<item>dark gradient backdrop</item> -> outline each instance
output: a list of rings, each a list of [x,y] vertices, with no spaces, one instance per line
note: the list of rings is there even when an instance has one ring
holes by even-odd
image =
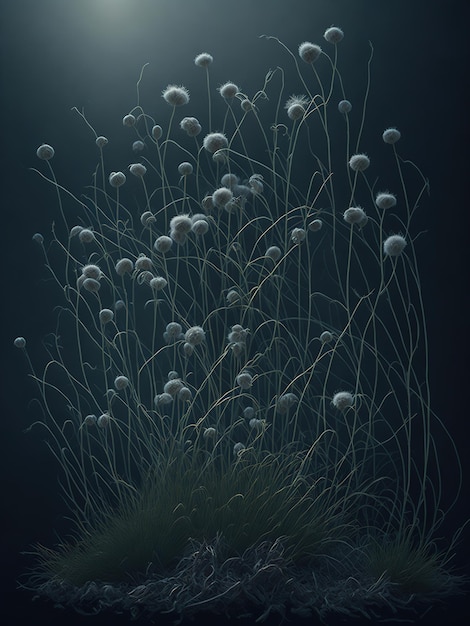
[[[50,233],[51,221],[59,216],[52,190],[27,169],[36,165],[35,148],[44,141],[56,147],[55,170],[61,182],[77,192],[89,181],[94,159],[84,127],[69,109],[82,106],[100,134],[118,134],[121,118],[135,102],[135,84],[142,64],[150,62],[143,88],[145,103],[160,102],[160,90],[170,82],[183,83],[191,90],[200,88],[202,81],[193,68],[194,55],[206,50],[216,58],[211,69],[213,85],[232,79],[250,93],[261,86],[265,71],[283,61],[276,46],[257,37],[262,34],[276,35],[294,50],[302,40],[320,41],[325,28],[336,24],[345,30],[342,70],[351,91],[363,92],[369,39],[375,47],[367,132],[376,135],[389,125],[400,127],[403,137],[401,151],[417,163],[430,179],[431,199],[417,219],[416,227],[425,231],[416,248],[421,258],[423,293],[427,308],[433,407],[456,437],[468,477],[470,384],[469,379],[469,191],[469,1],[463,0],[0,0],[1,56],[1,316],[1,434],[2,536],[0,622],[5,626],[45,624],[127,624],[129,619],[119,616],[87,618],[54,609],[15,589],[17,580],[30,561],[18,554],[37,540],[53,545],[56,532],[68,527],[61,519],[65,508],[58,494],[56,465],[42,442],[22,433],[32,416],[27,406],[36,389],[28,381],[22,355],[11,346],[15,336],[26,335],[32,355],[39,350],[42,337],[55,328],[53,307],[58,301],[45,282],[40,255],[30,238],[35,231]],[[469,614],[466,598],[460,598],[444,609],[434,608],[421,623],[464,624]],[[451,515],[444,531],[448,533],[469,514],[465,493],[459,507]],[[457,564],[468,569],[468,533],[457,555]]]

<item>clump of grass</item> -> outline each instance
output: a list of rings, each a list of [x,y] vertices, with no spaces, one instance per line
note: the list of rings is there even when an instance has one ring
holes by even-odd
[[[138,491],[133,490],[117,508],[108,511],[88,529],[79,524],[76,538],[51,550],[41,546],[37,548],[41,562],[40,570],[49,578],[60,579],[79,587],[89,581],[119,581],[146,574],[149,570],[164,571],[181,558],[190,540],[209,541],[220,535],[224,538],[224,558],[240,555],[248,548],[264,542],[285,538],[287,555],[294,560],[304,561],[327,549],[329,545],[350,531],[344,502],[337,488],[333,489],[323,478],[306,477],[305,456],[297,454],[277,455],[267,454],[261,458],[252,458],[246,453],[231,465],[223,467],[214,462],[199,465],[183,456],[154,469]]]
[[[370,571],[378,578],[384,576],[399,587],[401,592],[413,594],[420,594],[438,592],[443,584],[443,564],[446,560],[444,555],[437,550],[432,542],[415,542],[408,536],[398,537],[380,542],[375,540],[370,548],[369,557]]]

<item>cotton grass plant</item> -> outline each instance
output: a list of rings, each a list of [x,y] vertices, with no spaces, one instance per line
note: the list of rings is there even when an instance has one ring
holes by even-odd
[[[153,613],[168,610],[187,615],[202,609],[238,614],[241,605],[260,616],[290,607],[299,614],[339,611],[370,613],[373,607],[405,607],[417,593],[427,600],[456,591],[459,580],[446,572],[453,546],[437,550],[433,542],[442,520],[442,485],[436,438],[449,437],[445,427],[431,411],[425,318],[415,246],[414,215],[428,200],[428,183],[418,167],[401,156],[398,129],[388,128],[370,144],[364,144],[372,53],[364,69],[364,98],[351,104],[340,71],[341,29],[326,30],[326,48],[304,41],[296,54],[275,38],[266,38],[278,53],[280,66],[268,72],[258,92],[249,95],[231,81],[216,88],[211,81],[211,54],[197,55],[195,72],[201,72],[201,99],[208,108],[200,122],[190,92],[182,85],[170,84],[148,109],[158,113],[154,120],[140,100],[145,65],[137,83],[137,105],[122,118],[129,142],[129,161],[116,173],[107,166],[114,140],[100,136],[83,112],[75,110],[97,151],[96,170],[84,194],[63,187],[54,174],[53,149],[46,144],[37,149],[44,166],[35,171],[56,191],[61,218],[48,241],[37,235],[50,275],[63,292],[56,332],[44,342],[49,356],[45,368],[32,374],[40,389],[41,413],[30,429],[42,431],[61,468],[61,484],[75,524],[72,537],[53,549],[38,545],[39,565],[30,583],[41,594],[85,611],[103,608]],[[372,156],[381,153],[382,172]]]

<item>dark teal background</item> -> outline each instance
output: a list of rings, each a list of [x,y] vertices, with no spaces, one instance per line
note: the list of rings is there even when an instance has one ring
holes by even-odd
[[[42,337],[55,328],[54,308],[58,294],[45,282],[41,256],[30,238],[35,231],[49,233],[52,220],[59,217],[53,194],[28,168],[37,166],[35,150],[44,141],[56,148],[54,167],[63,185],[78,191],[89,181],[94,162],[83,127],[69,109],[82,106],[100,134],[119,134],[121,117],[135,104],[135,83],[144,62],[151,63],[142,88],[147,102],[161,103],[160,92],[169,82],[182,83],[192,91],[202,84],[193,67],[193,57],[204,50],[214,55],[213,86],[231,79],[249,93],[260,87],[267,69],[285,61],[272,44],[257,38],[262,34],[276,35],[294,51],[303,40],[321,41],[325,28],[333,24],[343,28],[348,52],[342,59],[342,72],[352,91],[351,77],[358,76],[357,94],[362,94],[368,39],[375,46],[365,142],[388,126],[398,126],[403,134],[401,152],[418,164],[430,181],[431,199],[416,220],[415,229],[424,231],[417,244],[428,324],[433,408],[454,435],[462,457],[468,495],[470,386],[469,379],[469,329],[470,169],[469,156],[470,131],[468,3],[461,0],[141,0],[2,0],[0,4],[1,192],[1,392],[2,574],[1,622],[5,626],[41,624],[127,624],[127,616],[84,617],[57,610],[16,589],[16,582],[31,561],[19,554],[36,541],[54,545],[56,533],[68,527],[62,519],[65,506],[58,495],[56,463],[41,442],[23,432],[31,420],[28,405],[36,390],[28,380],[22,356],[11,344],[16,335],[25,335],[32,356],[40,350]],[[443,609],[433,608],[420,624],[463,624],[470,614],[465,598],[456,598]],[[442,532],[449,535],[470,513],[464,493],[458,507],[450,513]],[[468,532],[456,556],[456,564],[469,571]],[[454,476],[447,477],[444,457],[442,472],[444,487]]]

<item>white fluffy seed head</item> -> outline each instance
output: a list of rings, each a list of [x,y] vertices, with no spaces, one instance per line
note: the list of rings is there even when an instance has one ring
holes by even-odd
[[[297,120],[301,119],[304,115],[305,113],[305,109],[302,105],[297,103],[290,106],[287,110],[287,114],[289,118],[290,119],[294,121]]]
[[[307,104],[308,104],[308,98],[304,95],[291,95],[284,106],[287,111],[288,117],[292,120],[296,120],[300,119],[304,116]]]
[[[166,393],[161,393],[163,394],[157,394],[154,398],[154,403],[157,408],[162,407],[166,405],[171,404],[173,400],[173,398],[170,394]]]
[[[136,121],[136,120],[135,116],[131,114],[128,114],[124,116],[122,120],[123,126],[131,127],[135,125]]]
[[[209,225],[206,219],[198,219],[200,220],[193,221],[191,229],[193,233],[197,235],[197,236],[201,236],[205,235],[208,231],[209,229]]]
[[[90,292],[97,293],[101,286],[100,281],[93,278],[85,278],[81,284],[81,285],[85,290]]]
[[[344,37],[344,33],[342,29],[333,26],[327,29],[324,33],[324,38],[328,43],[335,44],[339,43]]]
[[[291,240],[294,244],[298,244],[305,240],[306,235],[306,231],[302,228],[294,228],[291,233]]]
[[[163,131],[162,127],[159,125],[154,125],[152,128],[151,133],[154,140],[157,141],[162,137]]]
[[[69,234],[70,237],[74,237],[79,235],[79,234],[83,229],[83,227],[78,225],[72,227]]]
[[[15,338],[13,343],[16,348],[21,349],[25,349],[26,347],[26,340],[25,338],[20,336]]]
[[[37,157],[42,160],[49,160],[54,157],[55,152],[53,148],[53,147],[48,144],[43,144],[37,149],[36,153]]]
[[[185,214],[180,214],[182,215],[177,215],[173,217],[170,221],[170,230],[174,233],[183,234],[187,234],[191,229],[192,225],[192,221],[189,215]]]
[[[255,410],[253,406],[248,406],[243,409],[243,416],[247,419],[252,419],[255,415]]]
[[[231,327],[231,332],[228,333],[228,341],[231,343],[237,343],[241,342],[242,343],[246,341],[248,334],[248,329],[243,328],[240,324],[236,324]]]
[[[155,217],[151,211],[144,211],[141,215],[140,220],[142,225],[148,228],[151,224],[156,222],[156,218]]]
[[[106,309],[101,309],[99,313],[99,319],[101,324],[104,325],[111,322],[114,318],[114,313],[112,310],[105,308]]]
[[[108,427],[110,423],[111,419],[110,415],[107,413],[103,413],[98,417],[97,422],[98,427],[104,429]]]
[[[351,224],[361,224],[367,219],[365,211],[360,207],[349,207],[343,214],[343,218],[346,223]]]
[[[92,414],[87,414],[83,420],[83,424],[88,427],[91,427],[96,425],[97,423],[97,419],[96,415]]]
[[[352,105],[350,101],[348,100],[341,100],[338,104],[338,111],[343,114],[345,114],[349,113],[352,109]]]
[[[126,181],[126,177],[124,173],[119,171],[117,172],[112,172],[109,176],[109,182],[112,187],[117,188],[123,185]]]
[[[354,401],[353,395],[349,392],[345,391],[341,391],[334,394],[332,401],[332,405],[338,410],[342,411],[352,406]]]
[[[193,172],[193,167],[191,163],[187,162],[183,162],[179,164],[178,169],[178,173],[182,176],[187,176],[192,174]]]
[[[244,444],[242,442],[238,442],[234,444],[233,449],[234,456],[239,457],[243,453],[246,448]]]
[[[212,199],[214,206],[219,207],[224,207],[232,200],[233,196],[233,192],[229,188],[225,187],[219,187],[212,195]]]
[[[86,244],[93,243],[91,242],[95,241],[95,236],[94,232],[90,229],[86,228],[82,228],[78,234],[78,238],[81,243]]]
[[[249,182],[249,188],[252,194],[259,195],[263,193],[264,189],[263,180],[263,176],[259,174],[253,174],[249,179],[248,184]]]
[[[119,391],[125,389],[129,384],[129,379],[125,376],[121,375],[116,377],[114,381],[114,385],[115,389]]]
[[[144,142],[140,140],[137,140],[133,142],[132,146],[132,150],[136,153],[142,152],[144,150],[145,146]]]
[[[213,59],[212,55],[206,52],[197,55],[194,60],[195,65],[199,67],[206,68],[213,63]]]
[[[276,262],[281,258],[282,254],[281,249],[277,246],[271,246],[266,250],[265,255],[266,257],[271,259],[275,262]]]
[[[264,429],[265,425],[265,421],[261,419],[255,418],[251,418],[249,421],[249,425],[251,429],[260,432]]]
[[[147,170],[147,169],[143,164],[139,163],[135,163],[130,165],[129,164],[129,169],[132,174],[137,177],[142,177],[146,174]]]
[[[150,279],[149,283],[150,287],[156,291],[159,291],[163,289],[167,286],[167,281],[164,277],[160,276],[157,276]]]
[[[245,99],[241,100],[240,105],[241,109],[246,113],[250,111],[254,108],[253,103],[247,98],[243,98]]]
[[[108,144],[108,140],[106,137],[102,136],[98,136],[95,141],[96,146],[101,149],[107,145]]]
[[[182,327],[179,323],[175,322],[170,322],[166,327],[166,332],[170,338],[179,338],[179,337],[182,333]]]
[[[228,164],[229,160],[228,150],[224,148],[225,149],[220,149],[215,152],[212,156],[212,160],[216,163],[221,164]]]
[[[89,278],[100,279],[102,274],[100,269],[97,265],[93,264],[88,264],[84,266],[83,266],[81,270],[82,275],[86,278]]]
[[[320,46],[307,41],[300,44],[298,49],[298,53],[301,59],[306,63],[311,64],[315,62],[319,57],[322,51]]]
[[[140,254],[136,260],[135,263],[135,269],[138,271],[151,271],[153,268],[152,260],[144,254]]]
[[[368,168],[370,164],[370,160],[367,155],[362,153],[358,154],[352,155],[349,161],[349,166],[353,171],[360,172],[364,171]]]
[[[330,343],[333,339],[333,336],[331,332],[329,331],[323,331],[320,335],[320,340],[322,344]]]
[[[231,99],[235,97],[239,91],[239,89],[237,85],[232,82],[228,81],[220,86],[218,89],[221,96],[227,99]]]
[[[183,86],[181,86],[170,84],[162,92],[162,96],[167,103],[171,106],[175,107],[185,105],[189,103],[190,98],[189,91]]]
[[[228,140],[224,133],[216,132],[207,134],[204,138],[203,145],[204,149],[213,154],[220,150],[228,147]]]
[[[194,350],[194,346],[189,343],[185,342],[183,345],[183,350],[184,354],[186,357],[190,357],[193,354]]]
[[[279,397],[277,403],[277,410],[281,413],[286,413],[294,406],[298,403],[298,398],[294,393],[290,392],[285,394],[284,394]]]
[[[237,375],[236,380],[237,385],[243,390],[248,390],[246,389],[252,388],[251,387],[253,383],[253,378],[251,374],[247,371],[242,371]]]
[[[399,130],[391,127],[392,128],[388,128],[383,132],[382,137],[383,141],[388,144],[393,144],[397,142],[401,137],[401,134]]]
[[[203,432],[203,438],[206,440],[214,439],[216,435],[216,429],[213,427],[207,427],[209,428],[205,428]]]
[[[187,387],[183,386],[178,392],[177,396],[179,401],[184,402],[190,402],[192,399],[192,394],[191,390]]]
[[[193,117],[184,117],[180,123],[180,128],[186,132],[190,136],[194,137],[200,134],[202,127],[197,118]]]
[[[202,327],[198,326],[194,326],[189,328],[186,332],[184,336],[185,342],[191,345],[195,346],[201,344],[205,339],[205,332]]]
[[[172,396],[176,396],[183,386],[183,384],[180,378],[175,378],[170,380],[169,380],[165,383],[164,388],[164,393],[168,393]]]
[[[376,206],[381,209],[386,210],[394,207],[397,203],[396,196],[388,192],[380,192],[376,195],[375,202]]]
[[[183,245],[186,243],[187,239],[187,233],[178,231],[171,230],[170,232],[170,236],[175,243],[179,245]]]
[[[134,268],[134,264],[131,259],[127,258],[122,258],[117,261],[115,265],[115,269],[116,273],[120,276],[124,276],[126,274],[131,274]]]
[[[407,243],[404,237],[400,235],[391,235],[384,240],[383,247],[384,252],[387,256],[396,257],[401,255],[405,248]]]
[[[232,190],[235,186],[239,184],[239,177],[235,174],[231,173],[227,173],[222,176],[220,183],[221,182],[222,187],[226,187]]]
[[[322,229],[323,223],[321,219],[314,219],[313,221],[308,224],[308,229],[313,232],[317,232]]]
[[[241,300],[241,298],[239,294],[236,290],[232,289],[227,294],[226,299],[229,305],[235,304]]]
[[[201,206],[206,212],[210,212],[214,207],[214,205],[212,199],[212,195],[208,195],[203,198],[201,202]]]
[[[169,251],[172,245],[173,240],[168,236],[164,235],[158,237],[154,243],[154,248],[157,252],[164,253],[165,253]]]

